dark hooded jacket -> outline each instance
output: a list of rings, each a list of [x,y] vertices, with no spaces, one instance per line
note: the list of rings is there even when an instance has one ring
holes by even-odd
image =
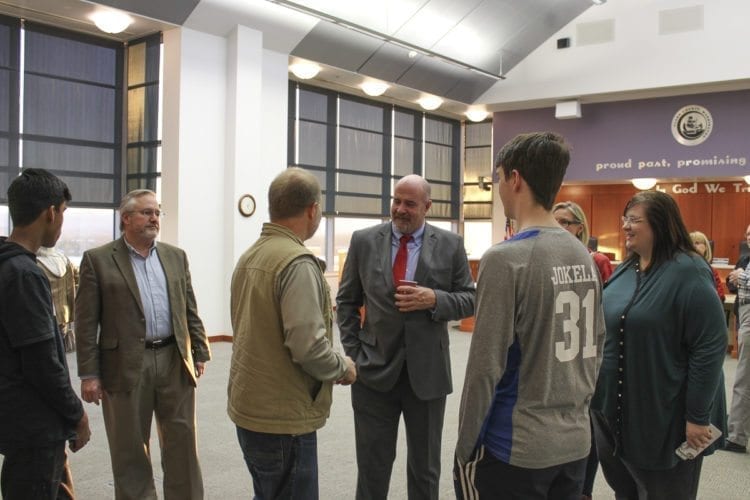
[[[53,312],[49,282],[37,264],[35,255],[19,245],[0,236],[0,453],[16,448],[48,446],[74,437],[76,425],[83,415],[82,403],[72,388],[62,341]]]

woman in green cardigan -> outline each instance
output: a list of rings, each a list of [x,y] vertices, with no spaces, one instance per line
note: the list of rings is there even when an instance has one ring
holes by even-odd
[[[603,359],[591,408],[597,446],[604,476],[618,498],[639,499],[649,498],[695,499],[703,456],[712,452],[718,443],[714,443],[695,459],[682,461],[674,452],[685,440],[696,449],[709,443],[712,437],[711,422],[724,433],[726,419],[722,370],[727,338],[723,309],[715,290],[711,271],[704,259],[696,254],[676,203],[668,194],[652,191],[637,193],[626,205],[622,219],[628,256],[609,279],[602,296],[607,330]]]

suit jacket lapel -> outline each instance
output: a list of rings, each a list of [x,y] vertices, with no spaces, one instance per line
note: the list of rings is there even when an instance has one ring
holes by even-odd
[[[157,245],[157,254],[163,269],[167,286],[167,292],[171,310],[174,310],[173,298],[175,297],[175,292],[172,288],[172,282],[169,277],[180,276],[181,271],[177,267],[177,263],[172,252],[169,251],[168,247],[161,245]]]
[[[428,270],[431,269],[432,256],[434,251],[437,240],[437,236],[429,224],[425,224],[425,229],[423,235],[422,247],[420,251],[420,254],[414,276],[414,280],[419,284],[424,284]]]
[[[393,265],[392,260],[392,235],[391,222],[384,224],[379,234],[381,241],[379,242],[379,246],[381,253],[381,268],[384,281],[387,288],[395,288],[395,284],[393,282],[393,274],[392,269]]]
[[[140,294],[130,258],[128,249],[122,237],[115,243],[113,250],[113,259],[128,286],[142,313],[144,313]]]

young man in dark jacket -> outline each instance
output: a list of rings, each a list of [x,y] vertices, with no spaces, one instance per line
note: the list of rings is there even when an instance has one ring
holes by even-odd
[[[89,442],[90,432],[87,416],[71,385],[62,340],[54,314],[49,283],[43,272],[36,264],[36,253],[40,246],[53,247],[60,236],[66,204],[71,198],[68,188],[60,179],[42,169],[27,169],[12,182],[8,190],[9,209],[14,228],[9,238],[0,238],[0,451],[4,456],[0,486],[3,498],[31,500],[72,497],[72,489],[66,467],[65,443],[69,440],[71,450],[75,452]],[[61,485],[64,474],[67,480]]]

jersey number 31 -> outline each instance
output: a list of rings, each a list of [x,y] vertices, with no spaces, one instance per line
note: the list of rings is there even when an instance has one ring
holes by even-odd
[[[582,337],[579,324],[581,308],[584,312],[584,327],[582,358],[595,357],[597,353],[594,337],[594,318],[595,294],[593,289],[589,289],[582,301],[575,291],[561,291],[557,296],[555,302],[555,314],[564,314],[567,304],[568,316],[563,322],[564,340],[556,342],[555,349],[555,355],[559,361],[565,362],[574,360],[581,349],[580,344]]]

